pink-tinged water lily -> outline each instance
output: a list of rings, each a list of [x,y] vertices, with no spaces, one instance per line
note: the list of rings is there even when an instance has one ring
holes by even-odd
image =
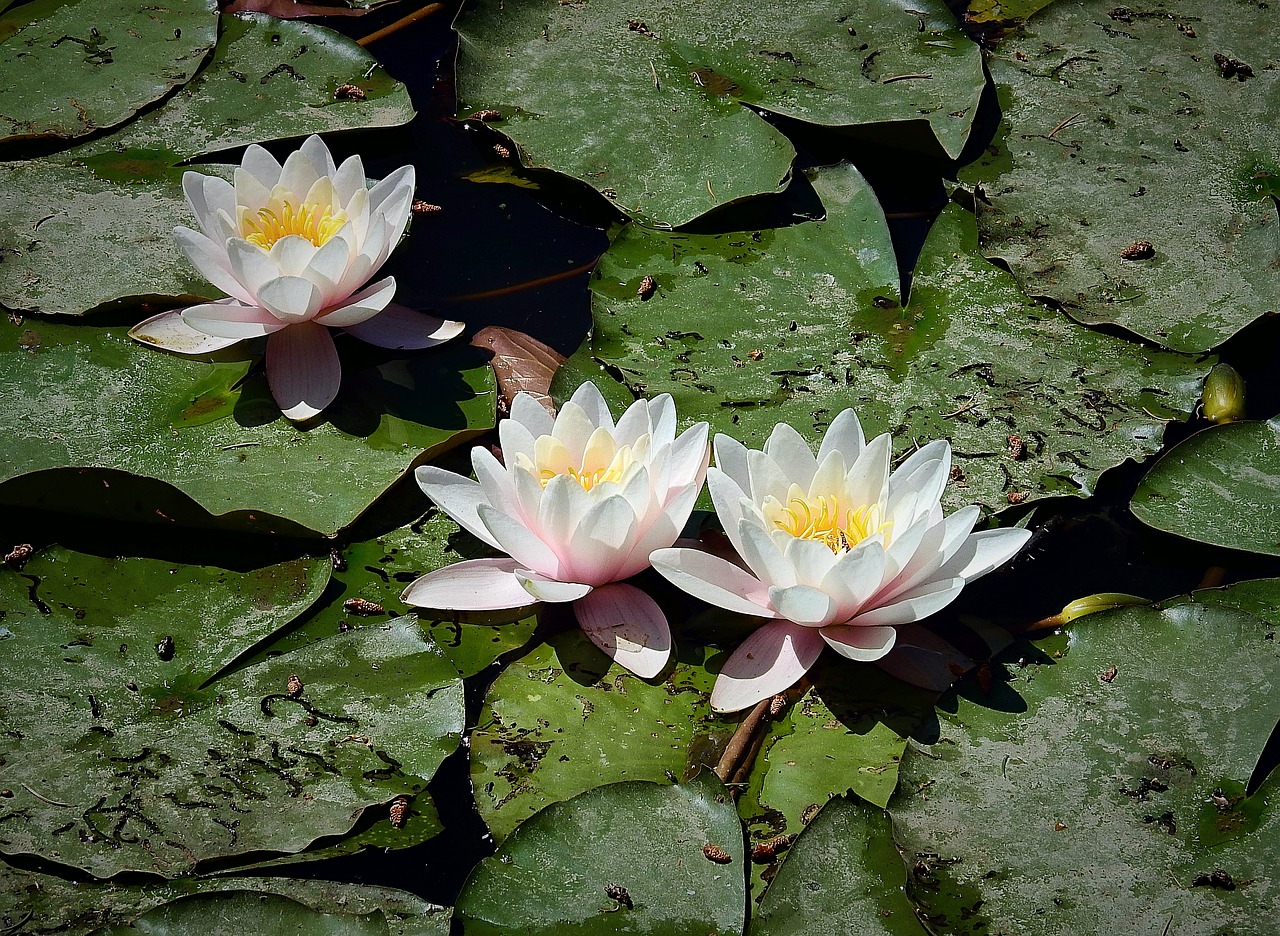
[[[799,433],[786,424],[777,425],[762,451],[749,449],[723,434],[715,438],[716,468],[709,470],[708,485],[719,519],[746,568],[694,548],[660,549],[651,556],[653,568],[680,588],[709,603],[735,612],[772,619],[753,632],[726,661],[713,688],[711,706],[722,713],[743,709],[788,688],[805,675],[825,646],[852,660],[872,661],[887,655],[897,639],[895,627],[917,621],[950,605],[966,584],[1009,560],[1025,543],[1030,533],[1016,528],[972,532],[980,510],[971,506],[944,517],[939,501],[950,473],[951,453],[947,441],[933,441],[913,453],[892,474],[890,436],[882,435],[867,444],[854,411],[845,409],[829,426],[816,457]]]
[[[194,172],[183,174],[183,190],[202,231],[179,226],[173,231],[179,247],[201,274],[230,297],[164,313],[138,324],[129,335],[142,342],[185,354],[209,353],[248,338],[266,337],[266,371],[271,393],[287,418],[301,421],[319,414],[337,395],[341,378],[339,359],[329,328],[340,328],[369,343],[391,349],[420,349],[441,343],[461,333],[462,324],[432,317],[391,303],[396,286],[393,276],[364,285],[386,260],[407,226],[414,192],[414,168],[406,165],[368,189],[360,156],[351,156],[339,168],[319,136],[311,136],[282,165],[262,146],[249,145],[232,182]]]
[[[401,599],[409,604],[432,609],[482,611],[516,608],[536,602],[572,602],[577,621],[591,641],[620,665],[647,679],[660,673],[670,655],[671,639],[666,617],[651,597],[623,580],[649,567],[650,552],[675,542],[702,487],[709,461],[708,424],[699,422],[677,437],[675,408],[669,394],[632,404],[616,423],[598,389],[588,381],[563,406],[554,420],[530,394],[518,394],[499,430],[505,466],[481,446],[471,452],[477,482],[434,466],[419,467],[415,477],[426,494],[463,528],[510,557],[464,561],[427,574],[408,586]]]

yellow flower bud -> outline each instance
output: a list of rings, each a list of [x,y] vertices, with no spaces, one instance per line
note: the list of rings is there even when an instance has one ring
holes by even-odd
[[[1066,624],[1092,613],[1126,606],[1150,604],[1149,600],[1140,597],[1122,593],[1099,593],[1072,601],[1063,608],[1058,617],[1061,624]]]
[[[1220,363],[1213,368],[1205,380],[1202,396],[1203,410],[1205,418],[1214,423],[1220,424],[1232,422],[1244,418],[1245,412],[1246,394],[1244,380],[1236,370],[1228,364]]]

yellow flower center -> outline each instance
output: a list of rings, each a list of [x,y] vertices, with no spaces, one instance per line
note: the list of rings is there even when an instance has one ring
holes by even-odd
[[[606,466],[591,470],[569,467],[561,471],[545,468],[540,469],[536,475],[544,490],[552,478],[562,474],[567,475],[579,483],[585,490],[589,491],[598,484],[610,482],[621,483],[628,469],[635,461],[630,446],[623,446],[617,450],[611,462]]]
[[[533,458],[524,453],[517,453],[516,460],[518,465],[532,474],[545,489],[552,479],[561,475],[569,476],[588,492],[603,483],[626,483],[632,472],[642,466],[649,444],[649,436],[643,436],[633,445],[618,446],[610,433],[599,426],[592,434],[580,459],[573,458],[563,442],[551,435],[544,435],[535,439]]]
[[[348,220],[344,210],[339,209],[335,212],[331,206],[305,202],[296,206],[285,200],[278,211],[268,208],[261,208],[256,215],[245,214],[241,222],[242,234],[246,240],[266,250],[270,250],[276,242],[290,235],[301,236],[317,247],[322,246],[338,232]]]
[[[879,532],[888,533],[892,525],[892,520],[882,520],[879,505],[862,505],[852,509],[842,508],[837,497],[822,495],[811,498],[793,495],[784,503],[774,500],[771,505],[766,505],[766,514],[778,528],[795,537],[821,542],[835,553],[848,552],[861,541]]]

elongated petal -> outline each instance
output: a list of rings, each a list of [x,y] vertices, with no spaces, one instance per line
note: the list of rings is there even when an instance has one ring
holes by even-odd
[[[250,215],[256,215],[258,211],[267,205],[271,197],[271,190],[274,183],[266,184],[245,167],[238,167],[234,170],[233,205],[230,209],[225,209],[230,217],[234,218],[238,217],[237,207],[244,207]]]
[[[275,332],[268,339],[265,359],[268,382],[273,397],[287,419],[298,421],[309,419],[322,412],[337,395],[341,380],[341,370],[336,348],[328,329],[309,322],[302,322]]]
[[[703,421],[691,426],[678,436],[672,444],[669,469],[669,484],[674,487],[692,483],[700,486],[705,479],[710,457],[710,448],[708,444],[709,425]]]
[[[773,458],[760,450],[749,450],[747,454],[748,470],[750,481],[750,488],[747,492],[754,503],[758,505],[771,496],[786,502],[791,482]]]
[[[536,521],[540,536],[554,548],[563,561],[570,562],[572,553],[569,547],[572,536],[580,520],[585,516],[591,505],[590,496],[575,479],[568,475],[556,475],[550,479],[536,506]],[[518,474],[523,477],[529,474],[522,471]]]
[[[822,495],[839,494],[843,489],[847,471],[847,467],[843,454],[839,452],[831,452],[823,459],[814,472],[810,472],[810,479],[807,483],[797,482],[810,499]]]
[[[183,320],[182,313],[186,310],[172,310],[149,318],[131,328],[128,335],[139,342],[177,353],[192,355],[210,353],[232,345],[242,339],[233,337],[213,336],[192,327]]]
[[[743,555],[745,547],[742,542],[739,524],[744,516],[743,503],[748,495],[729,474],[716,467],[708,470],[706,482],[720,523],[738,555]],[[717,444],[724,436],[717,436]]]
[[[340,306],[316,316],[315,321],[319,324],[336,327],[349,328],[360,324],[378,315],[383,311],[390,302],[396,291],[396,282],[394,277],[387,277],[348,297]]]
[[[886,493],[892,454],[890,438],[887,433],[875,438],[863,449],[856,462],[850,467],[845,483],[846,498],[851,505],[873,505],[882,503]]]
[[[361,157],[356,154],[347,159],[337,168],[333,180],[335,189],[342,209],[347,209],[353,196],[359,191],[365,191],[366,178]]]
[[[837,623],[849,620],[858,613],[866,602],[880,587],[885,573],[886,551],[881,543],[873,541],[864,541],[853,550],[837,558],[836,562],[820,582],[818,587],[833,598],[837,608],[832,620]]]
[[[274,243],[267,253],[281,274],[291,276],[300,276],[307,268],[320,249],[309,240],[299,235],[293,234],[281,238]]]
[[[595,585],[603,585],[618,578],[618,568],[630,553],[636,530],[637,517],[630,504],[622,496],[612,496],[594,503],[572,534],[569,544],[571,574],[575,579]]]
[[[263,284],[257,292],[259,303],[278,318],[291,324],[307,322],[319,311],[324,298],[322,293],[314,284],[303,278],[294,276],[280,276]]]
[[[854,410],[846,409],[836,416],[824,433],[816,458],[819,463],[832,452],[841,452],[847,465],[853,465],[865,444],[865,439],[862,427]]]
[[[344,330],[361,340],[374,346],[396,350],[415,350],[428,348],[448,341],[460,334],[465,328],[464,323],[435,317],[391,302],[377,315],[351,326],[345,326]]]
[[[262,286],[279,276],[280,271],[268,254],[259,247],[241,238],[233,238],[227,242],[226,249],[232,273],[236,278],[252,296],[256,297]]]
[[[283,329],[286,325],[267,311],[256,306],[248,306],[237,303],[207,303],[189,307],[182,311],[183,321],[189,326],[206,334],[235,341],[268,335]]]
[[[988,573],[1006,562],[1019,552],[1030,538],[1032,532],[1023,529],[1008,528],[982,531],[972,534],[957,553],[957,558],[963,553],[966,560],[956,573],[968,583]]]
[[[559,580],[564,576],[563,566],[555,552],[529,528],[516,519],[487,504],[482,504],[476,509],[480,519],[503,550],[517,560],[521,566],[552,579]]]
[[[722,434],[715,435],[713,444],[716,468],[723,472],[746,495],[750,489],[750,482],[746,447],[732,437]]]
[[[740,543],[739,554],[754,574],[766,585],[786,587],[796,584],[797,580],[794,566],[786,559],[768,534],[750,519],[739,519],[736,542]]]
[[[654,551],[649,557],[653,568],[679,588],[709,604],[742,614],[775,618],[778,614],[768,603],[767,589],[761,582],[739,567],[725,560],[699,550],[684,548],[667,548]]]
[[[202,234],[185,227],[176,227],[173,233],[179,248],[201,275],[217,288],[243,303],[256,304],[252,295],[232,273],[225,249]]]
[[[397,196],[403,196],[406,192],[411,194],[415,186],[415,168],[410,164],[397,169],[374,185],[369,191],[370,212],[377,212],[387,200]]]
[[[784,550],[784,557],[794,570],[797,582],[816,587],[836,564],[838,556],[821,541],[791,537],[786,543]]]
[[[619,445],[635,445],[639,437],[647,435],[652,436],[653,429],[649,407],[646,400],[637,400],[628,407],[617,421],[614,432],[614,437]]]
[[[509,419],[523,426],[533,437],[550,434],[553,427],[553,417],[536,397],[526,392],[520,392],[512,399]]]
[[[280,181],[281,165],[269,151],[257,144],[251,144],[246,150],[242,158],[242,167],[269,191]]]
[[[504,467],[485,446],[477,445],[471,449],[471,463],[477,479],[489,504],[506,513],[513,513],[517,508],[515,492],[511,477]]]
[[[319,172],[331,177],[336,173],[337,168],[330,152],[320,136],[312,134],[305,140],[299,149],[312,163]]]
[[[744,709],[791,687],[811,668],[826,645],[817,630],[786,621],[774,621],[764,625],[750,635],[726,661],[714,685],[710,701],[713,711],[730,712]]]
[[[929,512],[940,499],[949,476],[951,465],[951,453],[949,444],[944,440],[937,440],[927,444],[911,455],[892,475],[889,481],[889,495],[887,505],[889,513],[897,515],[897,502],[906,496],[915,495],[917,499],[914,515],[905,522],[909,523]]]
[[[777,423],[765,444],[764,449],[777,464],[790,481],[807,490],[809,488],[819,464],[808,444],[796,430],[787,423]]]
[[[314,254],[306,265],[297,273],[316,285],[327,297],[326,302],[329,306],[345,297],[341,283],[354,255],[351,243],[354,233],[348,225],[324,243]]]
[[[648,401],[651,425],[651,435],[655,445],[664,445],[674,440],[677,418],[674,402],[670,394],[663,393]]]
[[[469,611],[484,611],[523,607],[535,603],[515,575],[517,564],[511,558],[490,558],[464,561],[439,569],[417,579],[406,588],[400,600],[411,606],[442,610]]]
[[[570,463],[580,465],[587,445],[596,427],[587,413],[582,407],[571,401],[567,401],[561,408],[555,420],[552,435],[563,444],[568,453]]]
[[[580,626],[589,639],[608,656],[626,669],[645,679],[655,678],[666,665],[671,652],[671,634],[665,615],[651,597],[636,587],[623,583],[613,583],[596,589],[574,603],[573,608]]]
[[[868,662],[877,660],[887,655],[896,643],[897,633],[896,628],[888,626],[832,625],[821,629],[820,633],[825,643],[842,656],[852,660]]]
[[[592,585],[570,582],[562,582],[530,570],[517,569],[515,574],[524,590],[537,600],[549,603],[562,603],[575,601],[589,594],[592,590]]]
[[[310,189],[323,172],[323,162],[317,166],[305,149],[299,149],[290,153],[284,163],[279,180],[276,185],[277,190],[282,189],[287,193],[284,197],[299,201],[303,200]]]
[[[464,529],[495,549],[502,549],[498,542],[481,521],[478,512],[479,506],[490,504],[483,488],[478,482],[435,466],[428,465],[416,468],[415,479],[422,490],[435,504]]]
[[[958,597],[965,583],[964,578],[956,577],[931,582],[903,595],[897,596],[893,603],[865,611],[857,616],[857,626],[906,624],[923,619],[943,609]]]
[[[835,603],[829,595],[817,588],[807,585],[799,584],[784,588],[770,587],[768,592],[771,603],[781,617],[798,624],[809,626],[821,626],[832,622],[836,608]]]
[[[611,434],[615,424],[607,404],[598,388],[590,381],[586,381],[578,387],[570,399],[570,401],[581,407],[594,426],[603,428]]]

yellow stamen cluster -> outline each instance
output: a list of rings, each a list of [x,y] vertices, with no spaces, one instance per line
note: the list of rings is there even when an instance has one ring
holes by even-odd
[[[269,251],[275,243],[285,237],[294,235],[303,237],[318,247],[322,246],[340,230],[348,219],[344,210],[339,209],[335,212],[330,206],[306,202],[295,206],[286,200],[278,211],[268,208],[262,208],[254,215],[245,213],[241,221],[242,234],[246,240]]]
[[[609,482],[620,483],[634,460],[630,445],[619,448],[608,466],[589,470],[569,467],[559,472],[546,467],[538,471],[537,476],[543,488],[555,477],[560,474],[566,474],[575,480],[587,491],[600,484]]]
[[[881,519],[880,505],[865,505],[852,509],[842,509],[836,496],[819,495],[811,499],[800,496],[791,496],[784,506],[779,503],[771,518],[777,527],[798,538],[815,540],[824,544],[834,553],[848,552],[861,541],[881,531],[887,533],[893,521]]]

